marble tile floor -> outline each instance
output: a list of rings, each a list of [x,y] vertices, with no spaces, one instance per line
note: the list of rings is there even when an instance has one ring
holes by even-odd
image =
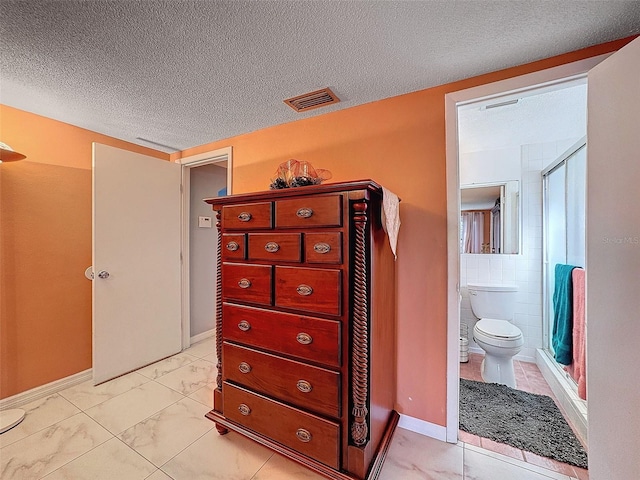
[[[207,339],[172,357],[96,387],[89,381],[23,406],[27,413],[25,421],[0,436],[0,479],[5,480],[45,479],[50,480],[197,480],[201,479],[248,480],[322,480],[319,476],[291,461],[233,432],[221,437],[204,414],[212,408],[212,393],[215,376],[215,345],[213,339]],[[398,427],[379,480],[424,480],[428,479],[491,480],[559,480],[582,479],[576,475],[554,471],[546,466],[516,458],[464,441],[451,445]]]
[[[588,470],[563,463],[503,444],[459,430],[459,437],[460,441],[517,459],[524,462],[534,464],[580,480],[588,480]],[[536,364],[514,360],[514,366],[517,389],[532,393],[546,395],[552,398],[562,413],[566,416],[560,403],[552,392],[550,388]],[[460,378],[483,382],[480,371],[483,354],[469,353],[469,362],[460,364]]]

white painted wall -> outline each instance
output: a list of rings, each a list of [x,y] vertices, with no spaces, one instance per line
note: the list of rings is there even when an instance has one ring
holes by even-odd
[[[521,176],[521,169],[519,161],[520,155],[520,145],[513,147],[472,152],[460,152],[460,185],[466,185],[480,183],[488,183],[500,181],[519,180]]]
[[[589,89],[588,95],[587,226],[587,337],[589,436],[589,479],[594,480],[623,480],[640,478],[640,456],[638,450],[640,435],[640,382],[637,375],[640,362],[640,214],[638,188],[640,178],[640,39],[636,39],[591,70],[588,75]]]
[[[215,291],[217,234],[215,213],[209,204],[201,201],[205,198],[215,197],[220,189],[226,187],[227,177],[227,169],[213,164],[190,168],[190,272],[190,333],[192,337],[215,328]],[[198,228],[198,216],[211,217],[211,228]]]

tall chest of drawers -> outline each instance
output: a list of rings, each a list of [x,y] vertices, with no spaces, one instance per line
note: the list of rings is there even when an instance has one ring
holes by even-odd
[[[396,386],[395,341],[395,267],[389,243],[381,224],[382,188],[372,180],[311,186],[207,199],[216,213],[219,232],[217,249],[216,322],[217,376],[213,410],[207,414],[222,435],[232,429],[330,478],[344,480],[377,478],[399,417],[394,408]]]

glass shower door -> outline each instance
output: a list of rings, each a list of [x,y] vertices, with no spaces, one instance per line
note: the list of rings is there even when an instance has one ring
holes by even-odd
[[[551,343],[554,316],[553,305],[553,296],[555,285],[555,264],[568,264],[585,267],[586,211],[586,144],[582,141],[543,171],[543,202],[544,206],[543,219],[544,277],[544,347],[554,355]]]

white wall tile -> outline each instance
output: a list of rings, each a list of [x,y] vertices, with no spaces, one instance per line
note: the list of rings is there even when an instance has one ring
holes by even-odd
[[[520,268],[516,268],[516,281],[519,282],[521,281],[526,283],[528,281],[529,277],[529,270],[527,269],[523,269],[522,267]]]
[[[481,258],[478,259],[478,269],[481,270],[488,271],[490,268],[489,255],[486,255]]]
[[[530,144],[532,145],[527,145],[522,148],[527,147],[529,158],[530,159],[542,159],[543,157],[543,148],[542,144]]]
[[[542,154],[543,158],[556,158],[559,154],[557,150],[557,143],[559,142],[548,142],[542,144]]]
[[[464,254],[460,256],[467,258],[466,259],[467,261],[467,268],[473,268],[477,269],[478,267],[478,261],[479,255],[475,254]]]
[[[511,269],[503,269],[502,274],[502,281],[506,283],[514,283],[515,281],[515,268]]]
[[[462,283],[465,284],[465,285],[470,282],[475,282],[479,281],[478,268],[467,268],[466,277],[464,280],[466,280]]]
[[[500,268],[491,268],[490,271],[490,281],[493,283],[501,283],[503,282],[502,273],[502,269]]]
[[[538,158],[534,159],[529,159],[529,161],[528,166],[530,170],[541,171],[543,167],[543,162],[545,161],[541,158]]]

